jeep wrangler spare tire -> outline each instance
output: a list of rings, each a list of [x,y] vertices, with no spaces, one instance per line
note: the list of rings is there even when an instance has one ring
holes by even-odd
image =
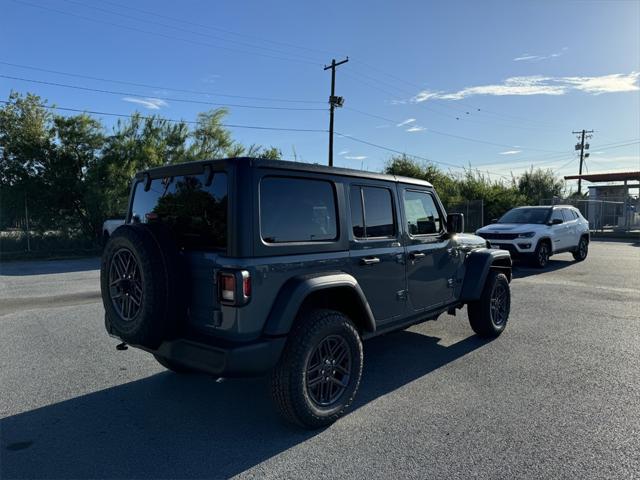
[[[176,245],[161,225],[128,224],[117,228],[106,244],[101,263],[101,288],[103,303],[112,333],[121,338],[124,342],[153,349],[158,347],[163,340],[173,337],[178,327],[178,320],[184,318],[185,309],[183,280],[180,276],[180,257]]]

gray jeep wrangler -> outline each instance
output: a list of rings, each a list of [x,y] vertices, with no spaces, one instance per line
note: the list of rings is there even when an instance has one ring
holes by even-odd
[[[243,158],[164,166],[138,173],[133,181],[126,223],[115,230],[106,244],[101,266],[101,286],[107,332],[127,344],[148,351],[165,367],[178,373],[198,371],[224,377],[270,374],[272,395],[277,407],[287,420],[311,429],[329,424],[344,414],[354,399],[363,370],[363,340],[453,312],[466,304],[472,329],[482,337],[496,337],[506,328],[510,307],[511,258],[507,251],[487,248],[484,238],[463,234],[463,215],[446,213],[431,184],[415,179],[299,163]]]

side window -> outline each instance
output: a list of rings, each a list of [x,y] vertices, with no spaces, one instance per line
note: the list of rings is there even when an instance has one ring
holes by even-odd
[[[260,228],[262,239],[269,243],[329,241],[337,239],[337,220],[334,188],[330,182],[322,180],[303,179],[283,177],[264,177],[260,183]]]
[[[564,218],[562,215],[561,209],[554,209],[551,217],[551,221],[558,219],[562,220],[564,223]]]
[[[574,215],[572,211],[568,209],[563,209],[562,211],[563,213],[564,221],[567,222],[575,220],[575,219]]]
[[[407,230],[410,235],[423,235],[440,233],[443,230],[441,217],[432,195],[426,192],[407,190],[404,194],[404,207],[407,224]]]
[[[353,235],[357,238],[376,238],[393,237],[395,233],[395,224],[394,220],[392,196],[391,191],[385,187],[352,186],[350,192],[350,199],[352,223]]]
[[[365,233],[364,214],[362,204],[361,188],[357,186],[352,186],[350,192],[350,203],[352,223],[352,228],[354,237],[361,238],[365,238]]]

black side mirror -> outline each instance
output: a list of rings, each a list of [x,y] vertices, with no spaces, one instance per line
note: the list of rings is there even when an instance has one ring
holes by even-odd
[[[497,218],[493,218],[490,223],[497,223],[498,221],[498,219]]]
[[[461,213],[450,213],[447,217],[447,231],[452,234],[455,233],[462,233],[464,230],[464,215]]]
[[[554,218],[550,223],[550,225],[555,225],[562,224],[563,222],[563,220],[558,218]]]

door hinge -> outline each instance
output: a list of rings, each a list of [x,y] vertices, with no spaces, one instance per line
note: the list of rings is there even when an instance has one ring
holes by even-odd
[[[408,294],[407,290],[398,290],[396,294],[396,299],[400,301],[406,301],[407,299],[407,294]]]
[[[455,279],[452,277],[447,280],[447,284],[448,288],[453,288],[455,285]]]

